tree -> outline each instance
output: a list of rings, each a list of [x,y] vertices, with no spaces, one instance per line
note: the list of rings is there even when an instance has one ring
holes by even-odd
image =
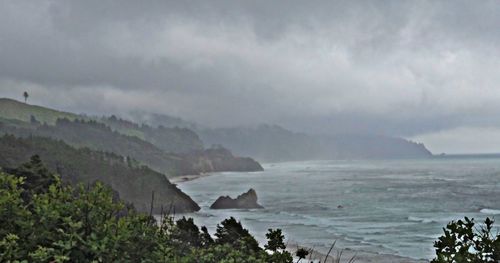
[[[172,238],[173,243],[179,248],[177,249],[181,255],[183,254],[192,247],[195,248],[200,248],[206,245],[204,240],[204,233],[201,232],[196,224],[194,224],[193,218],[187,218],[183,217],[176,221],[176,228],[172,232],[171,238]]]
[[[53,176],[42,163],[39,157],[34,155],[29,162],[15,169],[0,169],[0,262],[121,262],[130,263],[135,262],[184,263],[188,262],[209,263],[292,263],[293,258],[289,252],[285,251],[281,230],[270,230],[268,236],[268,248],[276,250],[274,254],[269,254],[259,247],[254,237],[235,218],[226,219],[217,226],[216,241],[212,240],[206,228],[197,228],[192,218],[183,218],[174,222],[172,217],[166,215],[158,224],[149,214],[139,213],[119,200],[114,199],[114,190],[100,182],[85,185],[79,184],[75,186],[64,184],[57,176]],[[29,199],[22,198],[25,192],[33,193]]]
[[[304,248],[299,248],[296,252],[296,256],[298,257],[298,261],[296,262],[300,262],[303,258],[304,260],[308,254],[309,256],[309,251]]]
[[[434,245],[436,249],[436,258],[432,260],[432,263],[439,263],[456,262],[491,263],[500,262],[500,234],[493,234],[492,232],[494,221],[487,217],[483,225],[479,228],[475,227],[474,219],[470,219],[465,216],[465,220],[451,221],[443,230],[445,234],[439,238]]]
[[[43,193],[48,191],[49,186],[55,182],[56,178],[46,167],[42,162],[38,155],[33,155],[28,162],[23,164],[16,169],[12,169],[4,168],[5,171],[15,176],[24,178],[22,187],[26,190],[23,194],[23,199],[29,200],[32,194],[38,194]]]
[[[285,251],[286,247],[284,240],[285,237],[282,233],[281,229],[268,229],[268,233],[266,233],[267,243],[264,248],[273,252],[269,256],[267,260],[270,263],[283,263],[292,262],[293,259],[291,255],[288,251]]]
[[[26,103],[29,96],[28,92],[26,91],[24,91],[23,96],[25,100],[25,104]]]
[[[215,236],[217,237],[216,244],[227,244],[232,246],[236,248],[240,248],[244,247],[250,251],[256,252],[262,250],[258,245],[258,243],[248,230],[242,227],[241,223],[233,217],[228,218],[230,219],[226,219],[217,225]]]
[[[266,237],[268,241],[264,248],[271,251],[277,251],[281,249],[285,249],[287,247],[284,243],[284,236],[282,233],[281,229],[277,229],[273,230],[274,229],[268,229],[268,233],[266,233]]]

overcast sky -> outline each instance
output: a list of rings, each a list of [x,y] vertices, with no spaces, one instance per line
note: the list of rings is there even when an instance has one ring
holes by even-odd
[[[322,133],[356,132],[402,136],[424,142],[433,152],[500,152],[500,1],[269,1],[121,1],[44,1],[0,0],[0,96],[20,99],[24,89],[31,93],[29,102],[66,110],[95,114],[124,113],[134,109],[174,115],[210,126],[254,125],[260,123],[276,123],[295,130]]]

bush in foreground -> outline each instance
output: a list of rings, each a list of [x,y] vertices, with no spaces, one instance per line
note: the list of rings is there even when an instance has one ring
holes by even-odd
[[[436,249],[436,258],[431,262],[436,263],[446,263],[450,262],[457,263],[467,262],[476,263],[495,263],[500,262],[500,235],[497,230],[496,234],[493,233],[493,227],[494,221],[487,217],[483,226],[477,227],[473,219],[465,217],[464,220],[452,221],[443,229],[444,235],[437,240],[434,245]]]
[[[201,262],[291,262],[292,258],[289,253],[284,251],[282,235],[269,235],[270,248],[274,249],[274,254],[269,254],[259,247],[254,237],[233,218],[225,219],[217,228],[214,241],[204,226],[200,230],[191,219],[182,218],[174,222],[172,217],[164,216],[160,222],[155,221],[152,216],[137,212],[132,208],[126,206],[114,196],[112,189],[100,183],[89,186],[79,185],[75,187],[63,185],[57,177],[50,174],[40,166],[39,158],[33,157],[31,162],[16,169],[9,169],[9,174],[0,171],[0,262]]]
[[[159,223],[150,215],[139,213],[116,198],[112,189],[98,182],[91,186],[79,185],[75,187],[63,185],[58,177],[50,173],[43,165],[39,157],[35,156],[30,161],[16,169],[4,169],[10,174],[0,171],[0,262],[173,262],[197,262],[201,263],[224,262],[258,262],[287,263],[292,262],[292,255],[285,250],[284,237],[280,229],[270,230],[266,235],[268,242],[264,247],[270,254],[260,247],[255,239],[237,220],[232,217],[221,222],[217,227],[214,240],[205,227],[199,228],[191,218],[182,218],[174,222],[172,217],[164,216]],[[456,262],[487,263],[500,262],[500,234],[494,234],[493,220],[487,218],[482,226],[477,227],[474,220],[467,218],[451,222],[444,228],[444,234],[435,242],[436,256],[432,263]],[[306,258],[307,250],[299,249],[296,254],[299,259]]]

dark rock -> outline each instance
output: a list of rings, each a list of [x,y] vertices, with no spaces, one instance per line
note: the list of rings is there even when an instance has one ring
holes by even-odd
[[[209,207],[212,209],[252,209],[257,208],[259,209],[263,207],[257,203],[257,195],[254,189],[250,189],[249,191],[240,195],[235,199],[228,196],[221,196]]]

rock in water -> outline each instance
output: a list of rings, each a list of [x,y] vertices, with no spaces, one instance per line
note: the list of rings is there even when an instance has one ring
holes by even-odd
[[[257,195],[254,189],[251,189],[247,192],[240,195],[235,199],[228,196],[221,196],[209,207],[212,209],[252,209],[257,208],[259,209],[263,207],[257,203]]]

